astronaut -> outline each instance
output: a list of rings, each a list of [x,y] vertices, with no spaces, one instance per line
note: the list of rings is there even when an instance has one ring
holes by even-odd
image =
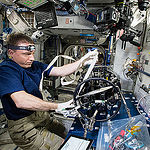
[[[39,86],[42,74],[42,72],[46,69],[48,65],[34,60],[35,47],[32,39],[26,35],[19,33],[13,33],[8,36],[7,42],[8,50],[7,49],[8,58],[0,64],[0,96],[5,114],[6,114],[8,125],[8,130],[11,138],[16,145],[24,150],[47,150],[58,149],[63,142],[66,135],[66,131],[64,126],[57,120],[52,116],[50,116],[50,111],[62,111],[66,108],[74,107],[72,100],[62,103],[56,103],[48,101],[43,100],[41,92],[39,90]],[[44,72],[44,76],[63,76],[68,75],[76,71],[80,67],[88,62],[93,60],[97,52],[91,51],[86,54],[79,60],[73,63],[58,67],[51,66],[48,70]]]

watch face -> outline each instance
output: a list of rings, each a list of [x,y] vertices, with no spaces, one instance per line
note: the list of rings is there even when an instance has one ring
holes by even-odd
[[[17,3],[22,5],[31,9],[34,9],[48,2],[48,0],[21,0],[17,1]]]

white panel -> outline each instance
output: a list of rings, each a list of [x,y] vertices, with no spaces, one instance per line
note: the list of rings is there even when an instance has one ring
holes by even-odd
[[[0,13],[0,34],[2,34],[3,30],[3,24],[2,15]]]
[[[142,67],[143,71],[144,71],[150,74],[150,42],[147,42],[145,47],[144,48],[142,52],[141,59],[140,61],[144,63],[142,65],[143,69]],[[146,75],[141,73],[142,80],[142,84],[145,84],[148,88],[150,84],[150,77]]]
[[[77,16],[57,16],[58,24],[58,26],[52,28],[65,28],[69,29],[67,28],[74,29],[93,29],[93,23],[90,22],[86,20],[84,16],[79,16],[81,17]]]
[[[23,17],[19,16],[14,10],[7,10],[7,18],[9,21],[17,31],[22,32],[23,32],[28,29],[32,27],[25,21]]]
[[[120,78],[121,82],[121,86],[123,90],[132,91],[132,89],[133,81],[129,79],[126,79],[123,74],[123,66],[125,62],[128,57],[131,59],[137,59],[137,47],[136,47],[132,45],[128,42],[127,41],[126,48],[125,50],[121,48],[122,44],[122,41],[120,40],[118,40],[116,47],[116,52],[114,62],[114,72],[116,72]]]

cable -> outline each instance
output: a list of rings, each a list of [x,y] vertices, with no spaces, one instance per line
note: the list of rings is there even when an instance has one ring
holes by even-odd
[[[139,106],[142,99],[148,97],[146,96],[150,96],[150,94],[146,94],[148,95],[143,95],[145,96],[141,97],[138,103],[136,109],[137,107],[137,110],[141,116],[142,115],[149,123],[150,121],[150,120],[145,117],[146,116],[142,114],[139,109]],[[144,111],[145,111],[145,110],[144,109]],[[148,117],[149,117],[149,116],[148,115]]]
[[[147,76],[150,77],[150,73],[143,71],[137,68],[135,70],[142,73]]]
[[[115,93],[113,94],[117,94],[120,97],[119,99],[115,99],[116,104],[117,103],[116,105],[118,106],[113,114],[110,115],[112,116],[107,117],[109,118],[103,119],[103,118],[99,120],[100,119],[95,119],[98,121],[102,122],[107,121],[115,117],[119,111],[121,106],[121,100],[120,98],[122,98],[119,88],[120,87],[118,87],[113,83],[108,80],[102,78],[94,77],[93,78],[89,78],[85,80],[78,84],[74,92],[74,96],[73,94],[75,105],[77,105],[78,101],[81,106],[81,108],[83,107],[85,103],[83,102],[82,104],[82,99],[80,99],[79,94],[80,92],[79,91],[81,86],[86,84],[87,83],[91,81],[99,81],[101,83],[103,82],[104,83],[112,86],[114,90]],[[82,111],[80,112],[79,113],[87,119],[92,119],[89,116],[84,114],[85,112],[82,113]],[[90,104],[89,107],[93,108],[93,105],[90,103],[92,101],[90,101],[85,104],[89,103]],[[109,101],[107,100],[109,99],[105,100],[105,104],[106,103],[108,104]],[[101,107],[97,105],[96,107],[98,107],[95,109],[99,109]],[[90,96],[89,99],[91,98]]]
[[[13,7],[15,6],[8,6],[5,4],[1,2],[0,3],[1,5],[8,9],[11,9],[18,10]]]

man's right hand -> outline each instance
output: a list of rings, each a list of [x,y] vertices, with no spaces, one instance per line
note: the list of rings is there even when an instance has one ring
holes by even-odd
[[[94,59],[97,59],[98,61],[98,51],[96,50],[92,51],[91,51],[84,55],[80,60],[80,62],[82,65],[83,66],[91,64]]]

